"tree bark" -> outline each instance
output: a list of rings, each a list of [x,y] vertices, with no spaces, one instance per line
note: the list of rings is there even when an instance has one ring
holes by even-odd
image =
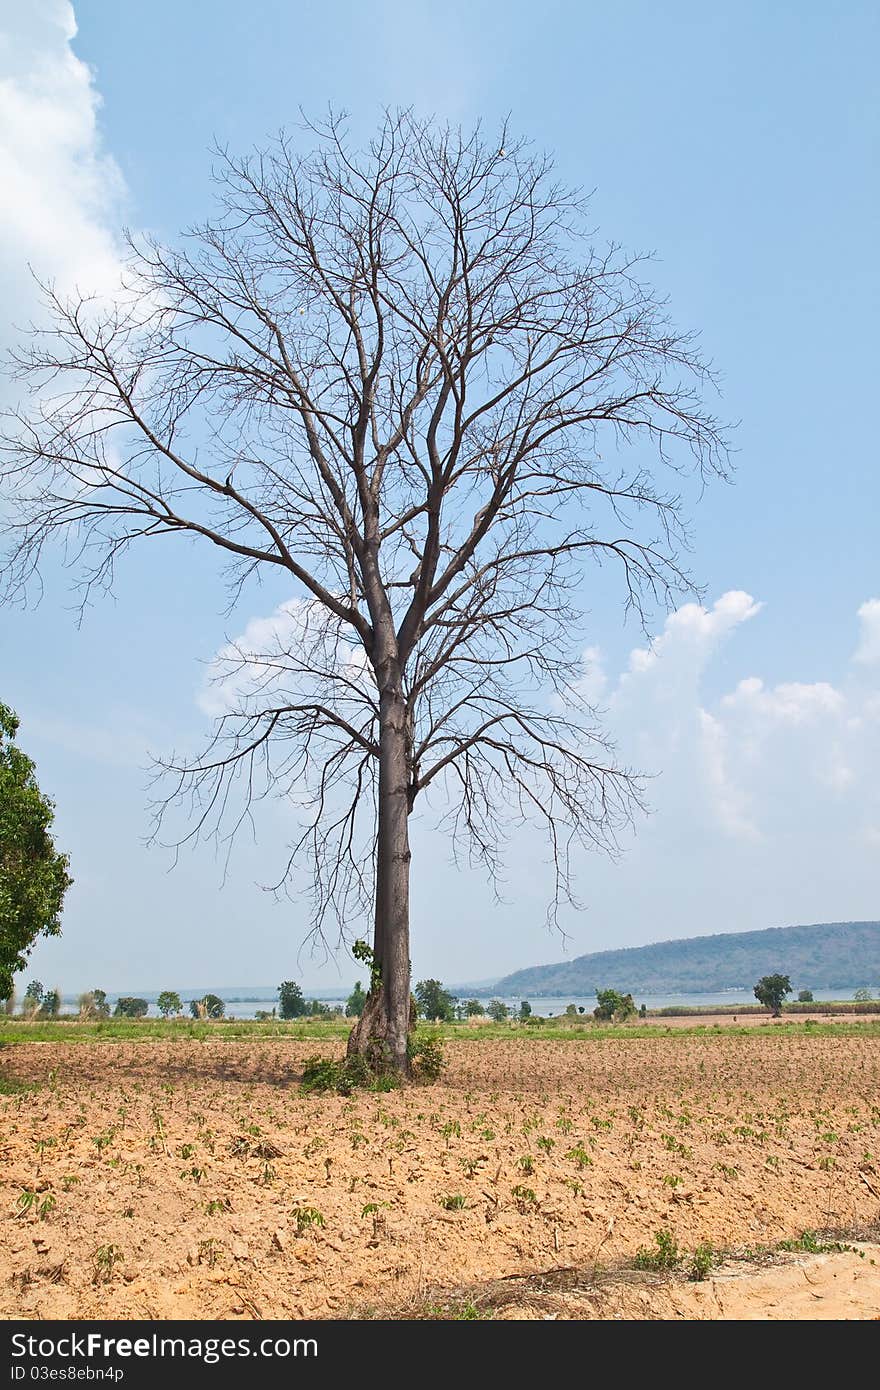
[[[412,1025],[411,1006],[409,931],[409,888],[411,855],[408,836],[409,776],[407,753],[407,713],[399,683],[395,682],[380,695],[380,742],[375,915],[373,951],[375,976],[362,1015],[348,1039],[348,1054],[362,1054],[376,1070],[391,1068],[405,1075],[409,1074],[408,1040]]]

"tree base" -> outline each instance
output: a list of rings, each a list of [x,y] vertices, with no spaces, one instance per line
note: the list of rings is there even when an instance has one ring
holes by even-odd
[[[350,1033],[347,1044],[347,1056],[360,1055],[377,1075],[393,1072],[408,1078],[411,1074],[408,1040],[416,1025],[416,1012],[411,1000],[407,1025],[402,1029],[393,1025],[382,988],[369,992],[362,1014]]]

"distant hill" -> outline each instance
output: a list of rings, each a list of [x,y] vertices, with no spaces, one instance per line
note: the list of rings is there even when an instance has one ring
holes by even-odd
[[[794,990],[869,987],[880,985],[880,922],[852,922],[793,926],[667,941],[645,946],[592,953],[552,965],[536,966],[515,972],[499,980],[494,990],[501,996],[529,996],[591,995],[599,988],[611,988],[639,994],[703,992],[749,988],[764,974],[779,972],[790,976]]]

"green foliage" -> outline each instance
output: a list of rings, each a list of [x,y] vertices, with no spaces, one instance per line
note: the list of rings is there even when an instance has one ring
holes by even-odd
[[[868,1002],[872,1000],[872,994],[870,989],[862,987],[856,990],[853,995],[853,1000],[857,1002]]]
[[[345,1013],[347,1017],[361,1017],[367,1000],[367,995],[359,981],[355,985],[346,1003]]]
[[[42,1015],[46,1018],[57,1018],[60,1012],[61,1002],[61,997],[60,992],[56,989],[48,990],[44,993],[41,1009]]]
[[[149,1008],[148,1001],[137,997],[119,996],[114,1011],[114,1017],[121,1018],[139,1019],[147,1015]]]
[[[318,1209],[308,1206],[298,1206],[293,1208],[292,1217],[296,1225],[297,1233],[301,1234],[312,1227],[324,1228],[326,1224],[324,1216]]]
[[[106,991],[97,988],[80,995],[78,1001],[80,1018],[90,1020],[104,1020],[110,1017],[110,1007],[106,1000]]]
[[[395,1073],[374,1070],[365,1058],[358,1053],[340,1060],[318,1057],[310,1057],[304,1062],[301,1088],[305,1093],[334,1091],[342,1095],[350,1095],[356,1088],[383,1092],[392,1089],[398,1083]]]
[[[351,948],[353,958],[366,965],[370,971],[370,993],[376,992],[381,984],[381,968],[375,957],[374,951],[367,942],[361,939],[356,939]]]
[[[190,1012],[194,1018],[206,1018],[215,1020],[223,1018],[225,1014],[225,1002],[213,993],[208,993],[198,1000],[190,1001]]]
[[[439,1198],[439,1205],[444,1209],[449,1211],[458,1210],[463,1210],[466,1206],[466,1198],[460,1194],[452,1194]]]
[[[786,995],[792,993],[792,988],[789,976],[777,973],[764,976],[754,985],[754,994],[757,1000],[776,1017],[781,1016],[781,1009]]]
[[[427,1082],[434,1082],[439,1080],[445,1065],[444,1045],[438,1033],[411,1036],[408,1047],[414,1079]]]
[[[157,1002],[157,1008],[160,1015],[164,1018],[174,1015],[179,1015],[182,1011],[182,1002],[180,996],[177,992],[169,990],[165,990],[158,995]]]
[[[414,991],[420,1014],[430,1021],[437,1022],[451,1022],[455,1016],[455,999],[436,978],[417,982]]]
[[[288,1020],[306,1015],[308,1007],[299,984],[290,980],[286,980],[278,988],[279,1001],[278,1008],[279,1014],[282,1019]]]
[[[11,998],[14,974],[23,969],[34,941],[40,936],[60,935],[60,919],[64,897],[72,882],[68,872],[69,858],[56,850],[50,831],[54,820],[54,803],[39,790],[33,762],[13,743],[20,723],[12,710],[0,702],[0,999]]]
[[[42,983],[38,980],[33,980],[28,983],[24,993],[23,1006],[25,1013],[30,1014],[34,1014],[40,1010],[43,1001],[44,991]]]
[[[596,1021],[604,1021],[625,1022],[637,1012],[631,993],[623,994],[614,989],[608,988],[603,990],[596,990],[597,1006],[593,1011]]]
[[[480,1001],[476,1000],[470,1000],[465,1003],[464,1009],[466,1017],[484,1017],[486,1013],[486,1009]]]
[[[797,998],[799,1003],[810,1003],[814,1002],[814,997],[813,992],[809,989],[803,989],[799,991]]]
[[[703,1242],[697,1246],[692,1255],[689,1271],[689,1278],[695,1282],[700,1282],[706,1279],[717,1259],[714,1247],[708,1242]]]
[[[638,1250],[635,1257],[635,1266],[640,1269],[647,1270],[670,1270],[679,1266],[683,1258],[676,1241],[671,1232],[665,1229],[655,1232],[654,1239],[656,1249],[643,1247]]]
[[[500,999],[492,999],[487,1006],[486,1013],[494,1022],[499,1023],[503,1021],[508,1017],[509,1011],[508,1007]]]
[[[856,1247],[836,1240],[828,1241],[821,1240],[815,1231],[804,1231],[798,1238],[780,1242],[776,1248],[782,1251],[815,1254],[840,1253],[858,1253]]]

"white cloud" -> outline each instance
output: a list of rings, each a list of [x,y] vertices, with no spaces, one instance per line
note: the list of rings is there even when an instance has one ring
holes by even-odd
[[[0,223],[0,290],[8,332],[24,327],[38,311],[37,294],[27,266],[41,279],[54,281],[60,290],[105,291],[116,285],[120,258],[115,234],[125,190],[122,177],[112,158],[103,150],[97,119],[100,101],[91,70],[71,49],[76,30],[74,8],[67,0],[0,0],[0,186],[3,190],[3,214]]]
[[[880,599],[870,599],[857,610],[861,628],[860,641],[854,659],[862,665],[880,665]]]
[[[609,720],[623,760],[656,775],[648,791],[657,812],[651,833],[706,839],[713,825],[721,836],[766,845],[806,843],[824,833],[828,844],[843,837],[850,847],[868,844],[880,810],[880,680],[846,674],[839,682],[789,680],[771,686],[756,675],[745,676],[717,700],[708,703],[702,690],[702,678],[713,657],[744,623],[760,613],[762,605],[745,592],[731,590],[709,608],[690,603],[668,617],[661,635],[647,648],[635,649],[618,681],[607,686]],[[871,600],[860,607],[861,639],[852,660],[863,668],[880,666],[880,601]]]
[[[236,709],[253,709],[273,703],[283,694],[303,695],[308,688],[314,692],[331,682],[338,698],[346,698],[346,691],[338,686],[338,679],[362,690],[372,682],[364,652],[342,640],[326,609],[316,600],[295,598],[281,603],[269,616],[250,618],[241,634],[222,647],[211,660],[196,700],[203,712],[215,718]]]

